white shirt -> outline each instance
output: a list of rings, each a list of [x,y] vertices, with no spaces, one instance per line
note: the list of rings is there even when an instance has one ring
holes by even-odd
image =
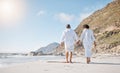
[[[88,44],[92,44],[95,40],[95,38],[92,30],[88,29],[84,29],[81,35],[80,40],[84,43]]]
[[[70,29],[66,29],[63,33],[62,35],[61,42],[64,42],[65,43],[65,47],[74,46],[75,41],[79,40],[78,39],[77,35],[74,30]]]

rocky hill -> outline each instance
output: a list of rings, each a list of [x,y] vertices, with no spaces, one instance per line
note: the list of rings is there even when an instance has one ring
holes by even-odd
[[[97,53],[120,53],[120,0],[114,0],[114,1],[108,4],[103,8],[99,10],[98,10],[88,17],[81,22],[75,30],[78,35],[79,36],[80,36],[83,29],[82,27],[84,24],[88,24],[90,26],[90,30],[91,28],[94,32],[96,39],[97,45],[96,50],[97,48]],[[76,46],[75,51],[74,53],[80,55],[80,54],[84,54],[84,50],[82,46]],[[62,47],[57,47],[57,50],[54,52],[59,55],[60,54],[64,53],[64,52],[63,48],[65,47],[60,48]]]
[[[82,21],[79,25],[75,30],[79,36],[80,36],[80,35],[82,31],[82,25],[86,24],[90,25],[90,28],[94,31],[96,39],[98,52],[111,53],[120,53],[120,0],[114,0],[114,1],[110,3],[105,7],[95,12],[91,15]]]
[[[112,0],[114,1],[110,3],[103,8],[99,10],[98,10],[88,17],[81,22],[75,30],[78,35],[79,36],[80,36],[83,29],[82,27],[85,23],[86,24],[90,25],[90,30],[91,28],[94,32],[96,39],[97,45],[96,50],[97,48],[97,53],[120,53],[120,0]],[[60,47],[58,43],[56,44],[57,43],[53,43],[47,46],[48,47],[43,47],[34,52],[36,54],[49,54],[60,55],[64,55],[64,47]],[[84,50],[82,46],[76,46],[74,54],[84,54]]]
[[[57,51],[56,50],[59,45],[60,44],[55,42],[53,43],[52,43],[44,47],[42,47],[39,49],[35,51],[30,52],[29,56],[30,55],[36,56],[41,55],[51,55],[55,52],[53,51]]]
[[[59,45],[59,43],[55,43],[57,42],[53,43],[52,43],[46,46],[47,47],[42,47],[39,49],[35,51],[38,52],[42,52],[44,54],[51,54],[55,49],[56,51],[56,49]]]

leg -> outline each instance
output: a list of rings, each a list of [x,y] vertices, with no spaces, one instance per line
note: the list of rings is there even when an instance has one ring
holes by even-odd
[[[66,63],[69,63],[68,58],[69,54],[70,53],[66,52]]]
[[[86,63],[89,64],[88,57],[86,59]]]
[[[89,64],[91,61],[90,56],[88,59],[89,59]]]
[[[86,60],[87,64],[89,64],[91,62],[90,57],[87,57]]]
[[[91,46],[87,44],[84,44],[85,51],[86,61],[88,65],[91,61],[90,62],[91,52]]]
[[[70,52],[70,63],[72,63],[72,52]]]

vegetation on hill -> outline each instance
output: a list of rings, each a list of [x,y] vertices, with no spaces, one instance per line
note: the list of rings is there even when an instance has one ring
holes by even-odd
[[[99,10],[95,12],[91,15],[82,21],[76,29],[75,31],[76,31],[79,36],[80,36],[80,35],[82,31],[82,25],[87,24],[89,24],[91,29],[94,31],[97,43],[97,46],[98,52],[113,53],[113,52],[116,53],[120,53],[120,0],[114,0],[114,1],[110,3],[105,7],[100,10]]]

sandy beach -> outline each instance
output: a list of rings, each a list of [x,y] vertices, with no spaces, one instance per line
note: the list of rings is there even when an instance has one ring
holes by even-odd
[[[118,54],[117,56],[113,55],[105,55],[101,56],[97,55],[99,56],[94,56],[92,59],[92,63],[90,64],[86,64],[85,62],[85,58],[83,57],[77,57],[73,58],[73,63],[64,63],[65,61],[61,59],[62,60],[55,60],[45,61],[41,61],[33,62],[25,63],[14,65],[7,67],[0,68],[0,73],[114,73],[112,72],[116,73],[120,73],[120,57]]]
[[[120,0],[0,0],[0,73],[120,73]],[[71,63],[67,63],[66,62],[65,58],[67,58],[70,57],[70,61]],[[87,62],[91,64],[86,63],[86,56],[87,58]],[[90,58],[88,57],[91,57],[91,61],[90,63]],[[71,61],[71,57],[72,59],[72,63]]]

